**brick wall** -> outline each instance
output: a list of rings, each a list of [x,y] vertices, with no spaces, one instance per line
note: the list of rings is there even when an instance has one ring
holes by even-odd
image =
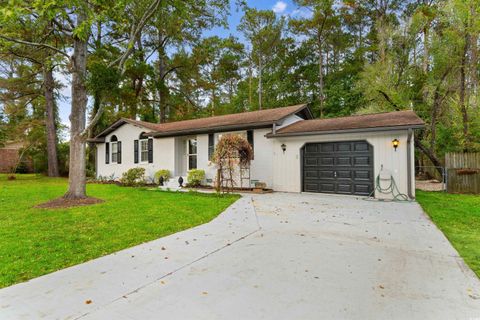
[[[0,148],[0,173],[9,173],[11,172],[13,167],[17,165],[17,163],[19,155],[19,151],[18,149],[4,148]],[[30,172],[33,172],[33,165],[31,160],[30,159],[26,159],[27,165],[29,169]]]

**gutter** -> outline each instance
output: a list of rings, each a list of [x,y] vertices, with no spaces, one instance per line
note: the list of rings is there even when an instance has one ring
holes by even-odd
[[[421,129],[425,127],[425,124],[419,125],[410,125],[400,126],[378,127],[363,128],[349,129],[342,129],[323,131],[312,131],[300,132],[268,134],[266,136],[267,138],[288,137],[302,136],[315,135],[322,135],[340,133],[354,133],[369,132],[390,131],[410,129]]]
[[[415,198],[412,193],[412,185],[411,187],[412,182],[411,169],[412,171],[411,158],[411,147],[412,143],[413,129],[409,127],[408,131],[407,144],[407,194],[410,199],[414,199]]]

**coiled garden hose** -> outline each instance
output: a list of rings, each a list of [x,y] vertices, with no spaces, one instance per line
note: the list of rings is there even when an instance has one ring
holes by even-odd
[[[389,178],[385,178],[381,179],[382,172],[385,175],[385,171],[382,166],[380,172],[376,178],[376,184],[374,189],[365,200],[375,200],[384,201],[388,200],[393,201],[413,201],[408,196],[400,192],[394,178],[392,174],[389,173]],[[391,194],[393,198],[391,199],[375,199],[373,196],[376,191],[382,194]],[[381,185],[381,181],[389,181],[388,186],[384,188]]]

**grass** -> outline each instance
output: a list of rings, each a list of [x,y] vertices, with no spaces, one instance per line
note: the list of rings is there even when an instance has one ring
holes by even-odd
[[[88,206],[65,209],[35,209],[33,206],[61,196],[67,189],[67,180],[60,178],[56,179],[33,175],[17,175],[17,180],[7,181],[6,175],[0,175],[0,287],[4,287],[102,256],[129,247],[205,223],[211,220],[239,198],[235,195],[223,195],[151,191],[143,188],[128,188],[115,185],[88,184],[87,189],[89,195],[105,200],[104,203]]]
[[[427,192],[417,190],[417,200],[436,225],[439,227],[472,270],[480,277],[480,196],[476,195],[450,194],[442,192]]]

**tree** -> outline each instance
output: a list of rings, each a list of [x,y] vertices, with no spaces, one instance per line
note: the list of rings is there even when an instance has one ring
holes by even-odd
[[[282,17],[278,18],[273,11],[259,10],[250,8],[245,11],[240,23],[238,29],[243,32],[246,38],[250,41],[251,45],[253,64],[256,65],[258,80],[258,109],[262,110],[263,94],[263,72],[265,67],[269,62],[271,58],[275,53],[282,38],[282,33],[285,26],[285,19]]]
[[[46,3],[36,2],[31,5],[23,2],[18,3],[14,6],[4,4],[0,9],[1,15],[2,31],[8,28],[12,30],[18,22],[35,17],[39,23],[46,22],[55,24],[57,31],[61,33],[64,40],[63,45],[69,47],[61,50],[45,42],[36,42],[23,39],[9,37],[2,34],[1,39],[38,48],[45,48],[62,55],[68,60],[69,64],[68,72],[72,75],[72,84],[70,125],[70,152],[69,175],[69,188],[64,197],[70,199],[80,199],[86,197],[86,163],[85,144],[91,127],[96,124],[103,111],[102,105],[87,127],[86,122],[87,100],[88,102],[86,83],[87,74],[88,44],[89,38],[92,32],[92,28],[97,22],[107,18],[114,19],[121,19],[126,12],[138,13],[137,19],[130,26],[129,36],[120,54],[109,66],[117,68],[122,75],[125,71],[125,62],[132,53],[133,46],[145,25],[159,7],[162,0],[153,0],[143,3],[127,1],[121,3],[106,1],[87,3],[72,1],[57,1]],[[69,49],[73,49],[73,55],[69,55]]]
[[[297,19],[290,20],[290,25],[295,33],[304,35],[311,39],[314,44],[317,53],[318,65],[318,104],[320,117],[324,117],[324,55],[325,39],[330,31],[333,30],[333,26],[338,20],[334,13],[332,0],[324,0],[320,1],[312,0],[296,0],[295,2],[300,6],[308,8],[312,12],[312,16],[309,18]]]
[[[32,50],[28,44],[8,41],[4,41],[0,45],[3,54],[13,59],[21,60],[28,64],[37,77],[42,80],[42,87],[45,109],[45,113],[43,117],[46,130],[46,144],[48,164],[48,176],[55,177],[59,176],[57,149],[56,107],[54,90],[56,86],[53,74],[57,63],[55,53],[47,48],[41,47],[36,50]],[[12,29],[4,29],[5,33],[9,37],[28,39],[28,41],[35,41],[39,39],[54,46],[55,40],[53,34],[55,30],[52,24],[41,21],[32,17],[27,17],[20,23],[20,27],[16,26]],[[28,81],[25,86],[30,87]]]

